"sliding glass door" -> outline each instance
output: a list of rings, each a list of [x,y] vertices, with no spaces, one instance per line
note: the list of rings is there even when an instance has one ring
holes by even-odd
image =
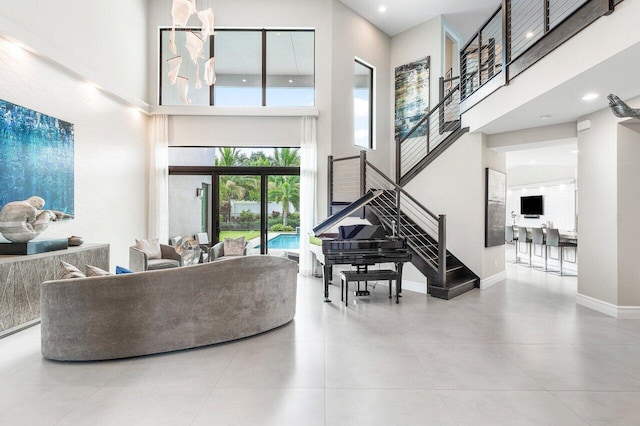
[[[169,237],[192,235],[203,232],[207,233],[211,245],[229,238],[244,238],[248,245],[247,254],[280,254],[299,251],[299,236],[300,160],[297,148],[234,148],[170,147],[169,208],[170,222]]]
[[[217,210],[218,224],[218,231],[217,240],[222,242],[226,238],[238,238],[243,237],[248,244],[248,254],[260,253],[260,244],[262,213],[261,207],[262,203],[261,179],[259,175],[217,175],[217,181],[218,197]]]

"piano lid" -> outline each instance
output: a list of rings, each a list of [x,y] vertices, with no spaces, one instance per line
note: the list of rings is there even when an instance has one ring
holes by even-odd
[[[362,240],[385,239],[385,233],[384,229],[381,225],[377,225],[355,224],[357,225],[339,226],[339,240]]]
[[[350,204],[340,211],[330,216],[313,228],[314,235],[319,236],[331,228],[339,223],[347,217],[384,193],[382,190],[376,190],[368,192],[360,198]]]

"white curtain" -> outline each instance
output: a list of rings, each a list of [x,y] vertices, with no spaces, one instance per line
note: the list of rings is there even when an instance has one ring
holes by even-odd
[[[316,193],[317,171],[317,157],[316,122],[316,117],[303,117],[302,122],[300,158],[301,158],[300,178],[300,273],[307,276],[313,273],[312,257],[309,247],[309,238],[316,221]]]
[[[168,131],[168,117],[165,115],[154,115],[150,121],[149,141],[148,146],[149,170],[149,201],[148,208],[149,212],[148,223],[148,238],[159,238],[160,242],[164,243],[168,243]]]

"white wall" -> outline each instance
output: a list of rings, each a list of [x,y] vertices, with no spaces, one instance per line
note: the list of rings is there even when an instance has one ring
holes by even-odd
[[[66,72],[0,38],[0,99],[42,112],[74,124],[75,138],[75,220],[52,224],[42,237],[63,238],[72,235],[81,235],[90,243],[109,243],[111,247],[111,271],[117,265],[128,266],[128,247],[134,243],[134,238],[146,236],[147,222],[147,206],[146,146],[148,117],[121,104]]]
[[[590,129],[578,132],[578,168],[579,172],[578,189],[578,197],[580,206],[578,230],[579,234],[578,255],[580,262],[578,274],[578,293],[618,306],[618,188],[617,120],[609,110],[602,110],[588,117],[592,124]]]
[[[483,134],[465,134],[415,178],[406,185],[405,189],[412,194],[424,205],[437,215],[447,214],[447,248],[475,273],[483,279],[487,278],[504,271],[504,246],[484,248],[485,174],[485,166],[504,173],[505,169],[505,159],[504,154],[494,152],[486,148],[486,141]]]
[[[637,240],[640,233],[640,193],[638,187],[640,181],[640,174],[638,170],[638,164],[640,160],[640,126],[637,122],[630,126],[618,125],[617,129],[618,135],[618,186],[617,190],[618,214],[618,305],[640,306],[640,269],[637,262],[640,258],[640,245]]]
[[[390,73],[389,68],[391,41],[388,36],[341,3],[336,0],[333,4],[332,40],[333,46],[331,86],[332,96],[331,113],[332,117],[331,148],[335,158],[357,155],[362,148],[354,145],[353,91],[354,87],[354,60],[356,56],[375,67],[375,131],[374,150],[368,150],[366,158],[388,175],[390,171],[390,156],[394,155],[393,133],[391,127]]]
[[[507,184],[509,188],[518,187],[548,186],[559,181],[563,183],[568,183],[565,181],[574,181],[577,173],[576,166],[552,165],[530,165],[511,168],[508,169]]]
[[[567,141],[575,141],[577,133],[577,126],[576,122],[570,122],[554,125],[544,126],[488,135],[488,146],[497,151],[509,151],[518,149],[537,148],[548,146],[555,146],[559,143]]]
[[[147,10],[148,0],[101,0],[97,1],[67,0],[46,1],[38,0],[0,1],[0,32],[19,40],[33,49],[70,69],[92,82],[126,97],[132,96],[143,101],[147,99],[147,55]]]
[[[439,98],[439,78],[442,77],[442,65],[443,59],[442,55],[443,41],[443,26],[442,17],[438,16],[428,21],[401,33],[393,37],[391,41],[391,71],[390,76],[392,83],[394,82],[396,67],[413,62],[426,56],[430,56],[430,94],[429,105],[430,109],[437,105]],[[394,102],[394,84],[391,84],[391,102]],[[394,114],[393,109],[390,113]]]

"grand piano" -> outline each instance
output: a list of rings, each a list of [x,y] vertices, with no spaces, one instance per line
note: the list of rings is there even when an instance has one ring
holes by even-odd
[[[322,242],[322,249],[325,261],[323,269],[324,283],[324,301],[329,303],[329,284],[332,278],[333,266],[339,264],[356,266],[362,271],[363,281],[366,281],[366,274],[368,266],[380,263],[394,263],[399,277],[396,284],[401,289],[402,272],[403,264],[411,260],[411,254],[407,251],[406,239],[395,236],[386,235],[383,227],[378,225],[353,225],[349,226],[340,226],[337,238],[324,238]],[[366,291],[359,294],[367,294]]]

